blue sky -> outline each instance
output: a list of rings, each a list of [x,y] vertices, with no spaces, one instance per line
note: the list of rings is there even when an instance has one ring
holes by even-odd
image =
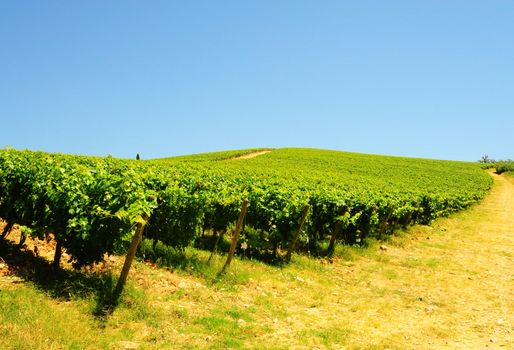
[[[146,158],[220,150],[259,147],[311,147],[372,153],[446,159],[477,160],[484,152],[495,158],[514,158],[514,2],[473,0],[379,1],[207,1],[0,1],[0,146],[80,154],[134,157],[137,152]]]

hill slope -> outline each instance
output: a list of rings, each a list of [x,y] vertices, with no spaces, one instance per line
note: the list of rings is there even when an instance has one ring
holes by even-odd
[[[426,191],[436,192],[443,188],[447,191],[464,191],[466,187],[475,190],[481,186],[488,187],[491,183],[490,178],[481,170],[477,163],[374,155],[315,149],[285,148],[273,150],[269,153],[250,159],[243,159],[237,162],[232,161],[234,157],[254,152],[259,152],[265,149],[254,149],[237,151],[217,152],[186,156],[175,157],[159,160],[169,165],[185,163],[214,171],[219,171],[231,177],[249,177],[256,180],[263,178],[272,178],[280,183],[289,184],[291,180],[304,188],[306,183],[313,188],[322,185],[329,185],[335,188],[351,189],[353,191],[379,191],[384,190],[396,192],[418,191],[421,187]]]

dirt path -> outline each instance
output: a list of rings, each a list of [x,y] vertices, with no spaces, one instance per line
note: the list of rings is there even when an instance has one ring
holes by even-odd
[[[291,284],[262,286],[262,290],[275,290],[280,297],[274,307],[281,309],[288,318],[287,322],[264,337],[271,343],[285,345],[289,342],[294,349],[306,347],[351,349],[514,349],[514,179],[494,175],[495,186],[484,202],[467,211],[437,222],[431,227],[415,227],[406,235],[387,244],[386,250],[377,249],[348,260],[340,260],[326,267],[325,271],[308,274],[299,270],[298,274],[303,282]],[[312,334],[300,345],[294,336]],[[315,337],[328,340],[326,343],[307,343]]]
[[[405,278],[410,284],[401,286],[413,297],[423,298],[420,302],[401,305],[399,309],[388,310],[387,314],[394,322],[386,331],[391,332],[403,330],[410,341],[406,339],[406,343],[413,348],[423,346],[427,348],[472,349],[497,348],[514,349],[514,180],[507,177],[494,175],[495,185],[489,197],[481,204],[472,209],[453,218],[440,221],[433,230],[435,234],[430,234],[430,229],[421,230],[415,237],[424,240],[390,252],[391,263],[398,263],[406,268]]]
[[[231,160],[236,160],[249,159],[254,158],[261,155],[267,154],[273,152],[270,150],[266,150],[262,151],[259,151],[251,153],[236,157],[232,158],[229,159]]]

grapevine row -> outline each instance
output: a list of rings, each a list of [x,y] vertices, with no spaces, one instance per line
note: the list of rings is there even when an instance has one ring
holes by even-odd
[[[253,250],[275,252],[289,246],[294,232],[299,225],[302,209],[309,204],[310,210],[298,243],[303,250],[316,254],[337,228],[341,232],[336,239],[349,244],[359,243],[367,237],[382,237],[398,228],[418,223],[426,224],[437,218],[465,208],[480,200],[487,192],[491,184],[490,178],[480,170],[458,174],[468,182],[457,190],[447,183],[447,176],[435,178],[433,188],[402,188],[382,185],[387,180],[362,177],[363,184],[348,187],[332,168],[333,177],[320,181],[323,173],[307,171],[292,174],[287,167],[288,159],[262,173],[264,160],[251,160],[244,163],[216,161],[194,162],[133,161],[110,158],[84,157],[7,149],[0,151],[0,217],[9,223],[24,225],[26,233],[41,239],[52,232],[59,246],[65,249],[77,267],[103,260],[104,253],[111,253],[128,242],[133,234],[135,225],[147,217],[145,236],[173,247],[180,248],[189,245],[206,230],[224,232],[236,221],[242,201],[248,200],[249,206],[244,225],[244,238]],[[278,156],[289,157],[287,153],[277,152]]]

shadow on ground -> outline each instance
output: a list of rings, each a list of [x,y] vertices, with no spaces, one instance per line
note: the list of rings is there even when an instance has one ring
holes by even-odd
[[[35,256],[32,251],[20,248],[19,245],[7,240],[0,240],[0,259],[8,266],[8,274],[16,276],[24,281],[32,284],[38,289],[46,293],[53,298],[61,300],[84,299],[94,299],[96,303],[92,313],[101,319],[106,317],[115,309],[116,305],[112,297],[115,280],[109,272],[93,272],[87,273],[80,271],[76,271],[65,269],[54,271],[50,262],[43,258]]]
[[[187,248],[176,248],[168,246],[159,241],[156,245],[150,240],[144,239],[138,251],[138,258],[148,261],[167,268],[189,271],[191,267],[197,271],[204,271],[211,266],[211,259],[225,259],[229,249],[230,242],[223,240],[219,241],[215,248],[216,237],[208,237],[200,238],[195,241],[194,248],[199,250],[203,250],[209,254],[209,258],[207,259],[200,257],[197,252],[193,252]],[[284,257],[285,253],[280,256],[275,256],[272,251],[249,248],[246,252],[240,249],[236,249],[236,256],[242,260],[253,260],[261,262],[267,265],[277,267],[286,266],[287,262]]]

